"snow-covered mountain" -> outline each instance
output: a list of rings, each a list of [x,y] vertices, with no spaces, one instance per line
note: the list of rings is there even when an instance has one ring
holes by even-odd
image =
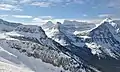
[[[96,27],[94,27],[94,28],[83,33],[81,37],[80,35],[80,38],[79,38],[72,33],[75,31],[75,24],[71,24],[73,23],[69,21],[66,23],[66,25],[62,24],[61,24],[58,22],[57,24],[50,26],[52,27],[47,27],[47,29],[45,29],[45,31],[48,37],[52,38],[53,39],[62,45],[68,48],[68,47],[70,48],[72,52],[70,53],[74,53],[76,56],[88,61],[88,63],[99,69],[104,72],[112,72],[114,71],[119,72],[118,66],[119,68],[119,62],[118,64],[120,57],[120,47],[119,47],[120,45],[119,40],[120,42],[120,37],[119,32],[120,34],[119,28],[120,30],[119,22],[116,22],[116,21],[109,18],[108,18],[104,20]],[[79,46],[78,46],[74,44],[78,42],[74,42],[73,38],[74,39],[76,39],[77,37],[80,41],[78,43]],[[91,51],[88,49],[89,47],[91,50]],[[89,54],[92,53],[93,55]],[[71,29],[68,29],[69,27]],[[70,27],[69,25],[70,23]],[[68,28],[66,28],[67,26]],[[82,42],[82,46],[81,44]],[[68,27],[67,25],[68,24]],[[84,36],[85,35],[87,36]],[[87,52],[84,52],[85,51]]]
[[[106,19],[102,21],[99,25],[90,31],[88,36],[90,37],[85,39],[85,40],[87,47],[89,47],[92,51],[92,52],[94,55],[95,56],[99,57],[95,59],[94,57],[91,61],[91,64],[95,65],[95,66],[100,68],[101,69],[105,72],[111,72],[116,71],[114,72],[119,72],[120,69],[118,68],[120,65],[119,60],[120,62],[120,39],[119,32],[120,32],[119,30],[120,28],[117,23],[113,22],[115,21],[110,18],[106,18]]]
[[[120,29],[120,20],[114,20],[113,22],[117,24]]]
[[[55,24],[52,26],[50,27],[49,25],[49,28],[44,29],[48,37],[52,38],[53,39],[57,42],[64,46],[69,45],[71,44],[71,40],[61,31],[61,28],[64,26],[61,26],[61,23],[57,22],[57,24]]]
[[[7,23],[5,28],[11,26],[13,27],[12,31],[0,33],[0,71],[4,71],[8,72],[12,71],[13,72],[23,72],[41,72],[39,71],[46,72],[114,72],[119,72],[120,70],[120,39],[119,22],[117,22],[109,18],[107,18],[100,23],[100,25],[91,30],[88,31],[87,36],[79,37],[78,37],[71,32],[69,32],[70,30],[65,29],[64,25],[59,22],[56,23],[58,24],[53,24],[52,22],[48,22],[44,27],[41,28],[40,26],[32,25],[18,25],[14,26],[15,23],[12,24],[8,22]],[[49,26],[46,25],[49,24]]]
[[[69,32],[73,33],[77,31],[79,32],[82,31],[89,30],[95,27],[96,25],[93,23],[82,22],[74,21],[65,20],[63,23],[63,26],[66,28],[63,28]]]
[[[87,30],[92,28],[96,25],[92,23],[83,22],[71,21],[65,20],[63,24],[59,22],[58,22],[55,24],[54,24],[51,22],[50,21],[43,25],[42,28],[46,31],[44,32],[48,35],[47,36],[51,38],[57,42],[64,46],[68,46],[72,47],[73,45],[76,46],[81,47],[85,46],[85,44],[81,38],[77,37],[74,33],[74,32],[81,31],[80,29],[85,30]]]
[[[11,31],[16,27],[22,24],[18,23],[13,23],[5,21],[1,19],[0,20],[0,32],[6,32]]]
[[[45,30],[45,32],[49,38],[51,38],[62,45],[63,46],[67,48],[70,52],[71,53],[76,54],[74,55],[82,59],[83,60],[87,61],[91,58],[92,54],[90,49],[86,47],[86,46],[82,39],[69,32],[66,31],[63,25],[59,22],[56,22],[58,23],[53,25],[53,26],[43,30]]]
[[[101,24],[97,27],[90,31],[90,35],[88,36],[92,37],[90,39],[91,44],[90,46],[88,42],[88,46],[93,47],[92,49],[94,51],[92,52],[103,57],[105,57],[105,55],[112,56],[110,57],[118,58],[120,55],[120,50],[119,45],[120,39],[119,35],[120,31],[119,32],[120,27],[119,29],[118,24],[114,23],[112,19],[108,18],[104,20],[103,19],[103,23],[102,21]]]
[[[68,20],[64,20],[64,21],[65,22],[61,23],[63,27],[62,26],[61,30],[64,30],[73,34],[75,33],[73,32],[78,32],[92,29],[93,28],[96,26],[94,23],[83,22],[73,21]],[[42,29],[46,29],[51,27],[55,25],[55,24],[50,21],[49,21],[40,27],[44,28]]]
[[[42,27],[45,31],[45,32],[47,35],[49,37],[53,39],[57,42],[64,46],[70,45],[74,44],[73,45],[80,47],[83,47],[84,45],[85,44],[81,42],[83,41],[72,33],[70,32],[72,31],[69,31],[65,28],[67,27],[63,27],[65,26],[59,22],[55,23],[57,24],[53,24],[53,25],[46,28],[44,26],[48,25],[47,24]],[[71,29],[72,30],[75,28]]]
[[[41,26],[43,29],[46,29],[51,27],[54,26],[54,22],[53,24],[51,21],[49,21],[47,22]]]
[[[5,71],[10,71],[15,72],[18,68],[18,71],[27,72],[41,72],[39,71],[46,72],[96,72],[97,69],[90,65],[82,58],[80,58],[81,53],[83,56],[84,56],[84,53],[82,54],[82,50],[81,51],[80,53],[76,52],[78,53],[74,54],[75,52],[70,51],[68,48],[61,46],[61,45],[50,38],[47,37],[47,36],[41,27],[33,25],[19,25],[21,26],[17,26],[14,30],[10,32],[0,33],[0,66],[2,65],[4,66],[0,67],[2,69]],[[9,67],[9,69],[3,68],[5,67]],[[15,70],[11,70],[14,69],[16,69]],[[77,55],[80,54],[79,56]]]

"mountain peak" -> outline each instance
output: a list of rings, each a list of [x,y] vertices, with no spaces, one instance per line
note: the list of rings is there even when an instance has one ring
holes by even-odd
[[[42,28],[40,26],[32,25],[22,25],[18,26],[15,30],[16,31],[29,33],[37,33],[44,32]]]
[[[0,21],[3,21],[3,19],[0,19]]]
[[[59,22],[57,22],[57,24],[62,24]]]
[[[111,18],[107,18],[103,20],[102,23],[106,22],[110,22],[109,23],[113,21]]]
[[[60,30],[61,24],[60,22],[57,22],[54,26],[53,28],[56,29]]]
[[[63,24],[68,25],[69,24],[73,24],[73,21],[68,20],[64,20]]]
[[[45,24],[49,24],[52,25],[54,23],[51,21],[49,21]]]
[[[53,26],[55,24],[51,21],[49,21],[47,22],[41,26],[43,29],[46,29]]]

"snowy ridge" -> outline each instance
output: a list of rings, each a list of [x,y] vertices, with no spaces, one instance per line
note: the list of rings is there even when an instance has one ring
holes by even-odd
[[[71,33],[75,33],[73,32],[77,31],[81,32],[80,31],[90,30],[90,29],[95,27],[95,24],[93,23],[82,22],[74,21],[65,20],[63,24],[62,24],[65,28],[64,29]]]
[[[50,65],[49,64],[50,61],[50,64],[53,64],[51,63],[52,59],[53,58],[54,61],[54,59],[58,61],[59,61],[59,58],[58,57],[67,59],[67,58],[69,59],[71,58],[67,56],[60,52],[59,54],[58,52],[54,50],[50,50],[49,48],[43,46],[43,47],[38,44],[32,42],[26,41],[22,41],[24,42],[17,40],[0,40],[0,46],[2,46],[5,50],[6,48],[5,52],[8,52],[6,53],[10,56],[9,57],[5,54],[0,54],[1,55],[8,60],[9,60],[14,63],[22,65],[21,64],[21,63],[25,65],[27,67],[31,69],[36,72],[40,72],[38,71],[42,70],[46,72],[60,72],[61,70],[64,71],[64,70],[61,66],[60,68],[58,67],[54,68],[54,66]],[[40,48],[41,46],[41,51],[37,49],[37,50],[32,51],[32,49],[35,45],[36,47],[34,48]],[[40,58],[44,61],[44,62],[43,62],[41,61],[39,60],[41,59],[34,59],[36,58]],[[45,64],[45,67],[44,64],[45,61],[46,62],[48,62],[48,64]],[[49,57],[47,58],[47,56],[50,56],[52,57],[52,58],[48,59],[50,58]],[[37,55],[33,55],[37,53],[38,53],[40,54]],[[55,64],[55,66],[57,62],[52,63]],[[44,57],[44,54],[46,55],[48,55]],[[29,58],[29,57],[33,57],[34,58]],[[1,51],[5,51],[3,50],[1,49]],[[25,48],[30,47],[27,49]],[[20,54],[23,53],[22,55]],[[79,66],[78,63],[77,65]],[[15,49],[17,50],[14,50]],[[17,56],[14,56],[15,55]],[[54,57],[55,56],[57,57]],[[39,68],[40,67],[42,68]]]
[[[64,28],[64,27],[61,23],[57,22],[58,23],[53,26],[49,28],[45,29],[44,29],[46,34],[48,34],[46,35],[62,45],[63,46],[67,48],[71,54],[76,54],[71,56],[74,56],[72,57],[77,56],[79,61],[80,60],[81,60],[85,62],[89,60],[91,58],[92,54],[89,48],[86,47],[84,42],[82,42],[82,39],[69,32],[65,31],[67,30],[63,30]]]
[[[50,21],[49,21],[40,27],[44,28],[42,29],[46,29],[51,27],[55,24]]]
[[[46,45],[51,47],[56,48],[56,47],[53,43],[51,39],[47,38],[46,34],[45,33],[41,27],[33,25],[20,25],[22,26],[18,26],[14,31],[6,33],[8,35],[14,38],[25,39],[32,40],[39,43],[43,45]],[[14,35],[14,33],[15,33],[15,34]]]
[[[94,70],[90,68],[88,64],[84,63],[82,59],[78,58],[78,60],[77,60],[74,58],[72,58],[76,56],[72,53],[66,48],[60,45],[60,44],[49,38],[47,36],[41,27],[32,25],[21,25],[17,27],[13,31],[0,34],[3,36],[0,39],[0,45],[6,52],[4,53],[8,52],[6,56],[6,54],[3,54],[2,58],[6,59],[7,60],[11,62],[9,63],[13,63],[18,66],[23,67],[21,66],[28,68],[32,71],[39,72],[39,71],[52,72],[59,72],[63,71],[68,72],[76,72],[87,71],[89,72],[94,71]]]
[[[23,72],[37,72],[41,71],[50,72],[58,72],[56,71],[60,72],[59,71],[63,69],[61,68],[56,68],[58,67],[54,68],[55,67],[49,64],[45,63],[38,59],[32,58],[27,57],[26,55],[22,54],[16,50],[13,50],[5,48],[7,50],[3,50],[9,52],[7,51],[12,52],[10,53],[4,54],[2,52],[2,55],[0,51],[0,55],[2,58],[0,58],[0,69],[6,71],[7,72],[11,71],[14,72],[18,70],[18,71]],[[14,54],[18,57],[11,56],[11,54],[11,53]],[[27,69],[27,67],[30,68],[30,69]],[[8,69],[5,68],[6,66],[7,68]],[[31,68],[33,70],[30,70]],[[8,54],[8,58],[7,56]],[[2,63],[3,62],[5,63]]]
[[[11,31],[16,27],[22,24],[18,23],[12,23],[5,21],[1,19],[0,20],[0,32],[6,32]]]
[[[119,43],[120,39],[118,35],[119,31],[119,29],[116,23],[114,23],[112,19],[108,18],[104,20],[103,20],[98,27],[97,27],[90,31],[90,35],[89,35],[91,38],[91,43],[87,43],[87,46],[91,48],[94,54],[95,53],[98,55],[102,55],[104,57],[106,55],[110,56],[114,58],[118,58],[120,55],[120,51],[119,46],[120,44]]]
[[[59,43],[64,46],[71,45],[72,44],[79,47],[83,47],[84,45],[84,43],[82,43],[80,38],[77,37],[69,31],[65,30],[64,26],[60,23],[58,21],[56,25],[55,23],[53,26],[46,29],[44,29],[46,34],[47,34],[47,36],[53,39]]]
[[[115,21],[109,18],[108,18],[104,20],[98,26],[91,30],[84,31],[80,32],[84,34],[79,37],[78,37],[72,33],[79,32],[79,25],[83,28],[85,28],[83,24],[87,24],[84,22],[78,22],[72,21],[65,22],[68,24],[62,24],[58,21],[56,25],[51,22],[46,23],[46,25],[41,28],[40,26],[30,25],[19,25],[13,28],[15,28],[15,29],[9,32],[0,33],[0,70],[11,71],[16,72],[17,69],[18,71],[19,72],[66,72],[119,72],[120,70],[120,62],[119,64],[120,58],[120,35],[119,31],[120,25],[119,27],[119,22],[115,22]],[[90,29],[93,25],[86,25],[91,27],[87,28]],[[85,29],[83,30],[86,30],[86,26]],[[71,27],[66,27],[69,26]],[[8,69],[5,68],[7,67]]]
[[[55,25],[46,29],[45,30],[46,35],[51,38],[55,40],[57,42],[64,46],[71,44],[70,40],[61,30],[61,26],[62,28],[61,23],[57,22],[57,24],[53,24]]]

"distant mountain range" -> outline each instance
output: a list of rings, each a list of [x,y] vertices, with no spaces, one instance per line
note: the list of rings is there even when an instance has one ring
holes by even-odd
[[[0,19],[0,70],[2,70],[8,72],[12,71],[13,72],[40,72],[119,72],[120,70],[120,31],[119,20],[113,20],[110,18],[108,18],[104,20],[97,26],[93,23],[82,22],[72,21],[65,20],[63,24],[59,22],[55,24],[54,24],[50,21],[40,27],[41,26],[31,25],[25,25],[18,23],[11,23]],[[79,32],[83,32],[84,30],[84,34],[79,34]],[[74,34],[77,30],[78,34]]]

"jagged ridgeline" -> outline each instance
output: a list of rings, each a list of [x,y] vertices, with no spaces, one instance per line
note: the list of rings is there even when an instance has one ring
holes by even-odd
[[[53,69],[58,69],[58,72],[62,72],[63,71],[68,72],[66,71],[75,72],[79,72],[84,71],[89,72],[97,70],[95,69],[91,66],[90,66],[85,62],[77,56],[72,53],[71,52],[70,50],[65,47],[64,47],[50,38],[48,38],[44,31],[40,26],[30,25],[20,25],[16,27],[11,31],[9,32],[1,33],[2,36],[5,36],[0,39],[0,44],[1,48],[2,48],[8,51],[18,57],[9,61],[16,63],[14,64],[18,64],[13,60],[18,60],[23,64],[32,70],[36,72],[39,72],[40,70],[40,65],[35,65],[34,63],[34,66],[30,65],[32,66],[28,65],[32,63],[30,61],[29,63],[29,58],[33,58],[34,60],[32,61],[33,63],[37,61],[35,60],[42,60],[43,63],[51,64],[53,67]],[[23,55],[23,59],[22,56],[22,54]],[[78,60],[76,59],[77,57],[78,59]],[[25,54],[25,58],[24,56]],[[22,58],[22,61],[21,59]],[[38,61],[37,62],[39,63]],[[34,68],[35,67],[37,68]]]
[[[0,32],[1,30],[0,37],[0,65],[2,61],[4,62],[11,67],[11,63],[12,64],[12,68],[10,69],[14,69],[20,67],[22,67],[18,69],[21,69],[26,68],[30,70],[25,71],[26,69],[22,72],[31,72],[29,71],[37,72],[41,72],[39,71],[46,72],[119,72],[120,70],[120,40],[119,21],[113,20],[109,18],[107,18],[98,25],[97,27],[93,28],[93,25],[89,25],[88,23],[83,22],[69,21],[65,21],[63,24],[59,22],[56,23],[58,24],[53,24],[53,23],[49,21],[44,25],[42,27],[34,25],[23,25],[19,23],[12,23],[2,20],[0,20]],[[79,31],[87,30],[86,34],[81,35],[80,33],[79,36],[78,36],[73,33],[76,31]],[[81,25],[84,27],[80,28],[83,30],[79,29]],[[91,27],[86,27],[84,26],[89,26]],[[3,69],[8,70],[8,69],[3,68]],[[86,25],[83,25],[81,24],[85,24]],[[46,25],[48,24],[49,26]],[[70,30],[69,28],[70,25]],[[2,68],[1,66],[0,69]]]

